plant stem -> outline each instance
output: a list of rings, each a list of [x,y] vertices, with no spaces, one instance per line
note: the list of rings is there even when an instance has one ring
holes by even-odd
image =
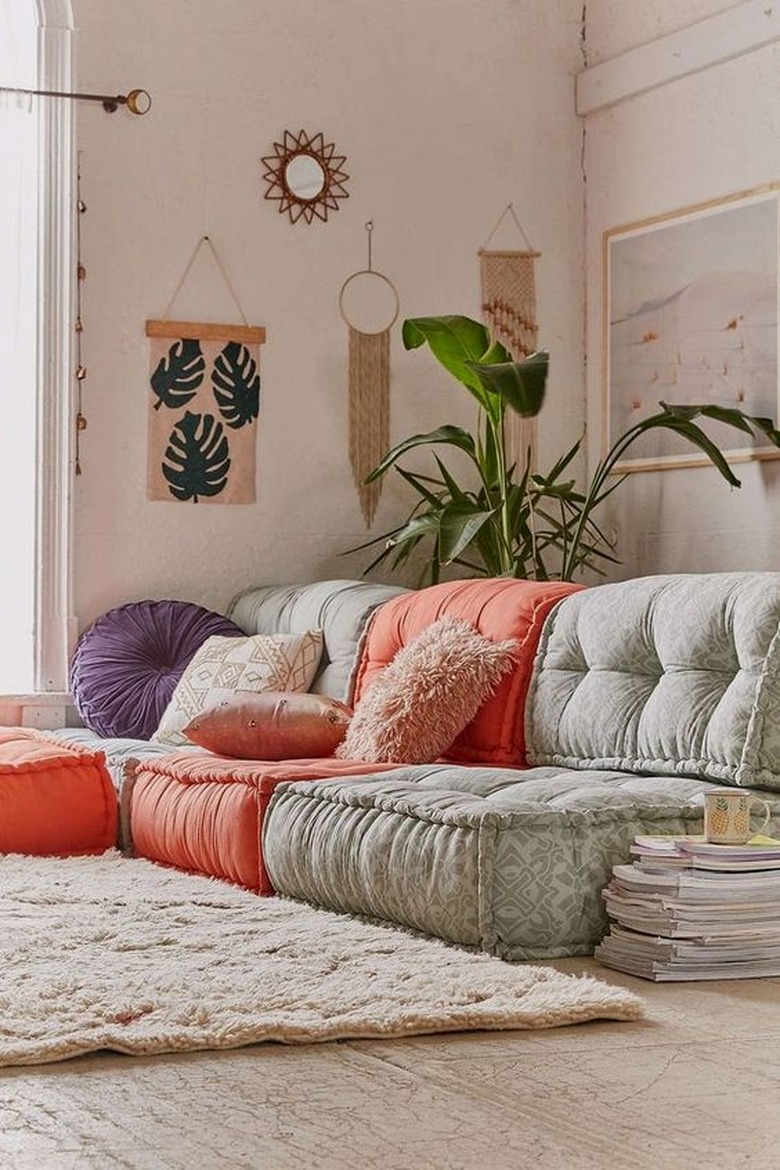
[[[640,434],[647,429],[647,419],[631,428],[617,439],[603,460],[597,464],[582,505],[569,550],[563,562],[561,575],[563,580],[572,580],[577,566],[577,554],[590,514],[596,505],[603,486],[614,465],[623,453]]]
[[[513,566],[512,561],[512,537],[509,518],[509,503],[507,485],[505,439],[505,428],[504,424],[505,412],[502,408],[498,426],[496,426],[488,416],[488,424],[491,428],[496,447],[498,467],[498,489],[499,495],[502,541],[503,546],[501,558],[502,574],[511,574]]]
[[[530,488],[531,481],[530,466],[526,478],[526,500],[528,507],[528,525],[531,541],[532,571],[532,579],[536,580],[538,576],[538,565],[536,523],[536,519],[533,500]]]

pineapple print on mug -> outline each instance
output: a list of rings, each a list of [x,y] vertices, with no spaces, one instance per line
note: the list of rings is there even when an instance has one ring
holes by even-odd
[[[751,793],[735,789],[715,788],[705,794],[704,834],[708,842],[718,844],[744,844],[756,833],[762,833],[767,827],[771,818],[771,811],[767,802]],[[751,830],[751,812],[754,804],[762,807],[764,814],[763,823],[756,829]]]

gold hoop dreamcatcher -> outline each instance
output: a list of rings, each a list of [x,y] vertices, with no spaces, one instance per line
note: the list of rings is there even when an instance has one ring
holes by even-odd
[[[388,450],[389,438],[390,330],[398,317],[400,306],[397,290],[391,280],[372,266],[372,243],[373,221],[366,222],[368,254],[367,267],[350,275],[342,285],[339,296],[339,311],[348,328],[349,457],[362,515],[368,528],[372,524],[381,494],[381,480],[366,485],[365,478]]]

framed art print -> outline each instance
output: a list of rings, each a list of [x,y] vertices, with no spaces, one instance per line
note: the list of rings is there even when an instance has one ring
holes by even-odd
[[[604,332],[605,336],[604,451],[633,425],[659,410],[659,402],[682,405],[713,404],[735,407],[751,416],[778,418],[778,250],[780,243],[778,211],[779,187],[772,185],[605,232],[604,237]],[[661,427],[644,435],[630,447],[631,457],[615,467],[622,472],[707,464],[706,456],[692,456],[690,444]],[[731,460],[780,457],[780,452],[761,436],[743,441],[731,427],[707,422],[706,431]]]

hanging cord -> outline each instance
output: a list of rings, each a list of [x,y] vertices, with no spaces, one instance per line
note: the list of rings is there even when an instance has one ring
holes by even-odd
[[[480,253],[486,250],[488,245],[506,216],[510,214],[523,238],[528,251],[536,255],[540,255],[532,246],[524,230],[514,209],[514,205],[511,201],[501,213],[493,228],[482,246],[479,250]]]
[[[81,433],[87,428],[87,420],[82,411],[83,399],[83,384],[88,372],[83,364],[82,345],[83,330],[82,313],[82,285],[86,277],[86,269],[82,263],[81,244],[82,239],[81,219],[88,209],[81,196],[81,154],[79,154],[77,165],[77,203],[76,232],[77,271],[76,294],[76,319],[74,327],[76,335],[76,368],[74,374],[76,385],[75,454],[75,475],[79,477],[82,473],[80,453],[81,445]]]
[[[203,236],[197,243],[189,261],[163,313],[163,320],[170,320],[169,315],[173,305],[189,275],[201,248],[205,243],[209,247],[219,271],[230,294],[239,312],[243,324],[248,327],[248,322],[225,268],[209,236]]]
[[[391,279],[379,271],[374,270],[372,264],[372,235],[374,228],[373,220],[369,220],[364,225],[367,235],[367,268],[354,272],[344,281],[339,294],[339,310],[342,317],[350,329],[358,333],[363,332],[350,320],[345,307],[345,293],[354,280],[362,276],[371,275],[389,287],[394,300],[394,309],[390,320],[379,330],[374,331],[374,334],[382,333],[390,329],[397,319],[400,308],[400,302],[397,290]],[[372,336],[369,332],[366,336]]]

